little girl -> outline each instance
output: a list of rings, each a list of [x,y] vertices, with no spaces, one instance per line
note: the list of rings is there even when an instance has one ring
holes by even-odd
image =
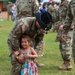
[[[24,64],[22,66],[21,74],[19,75],[38,75],[38,71],[35,61],[34,63],[34,59],[38,57],[37,53],[35,51],[31,46],[31,38],[27,35],[23,35],[20,40],[21,53],[23,54],[25,61],[24,59]]]

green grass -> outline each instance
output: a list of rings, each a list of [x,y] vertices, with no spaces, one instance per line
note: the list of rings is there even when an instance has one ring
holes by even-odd
[[[48,35],[47,33],[44,38],[45,44],[45,55],[43,57],[39,57],[38,60],[40,63],[44,63],[46,65],[42,68],[39,68],[39,75],[75,75],[75,71],[74,73],[75,69],[75,64],[74,66],[73,61],[72,59],[71,63],[73,66],[73,70],[71,71],[64,71],[58,70],[58,66],[59,66],[63,63],[59,49],[59,43],[55,42],[54,42],[56,35],[55,31],[54,34],[51,30]],[[5,19],[1,22],[0,23],[0,75],[10,75],[11,63],[10,65],[9,51],[7,43],[7,39],[9,34],[11,30],[14,25],[15,24],[10,21],[8,21]]]

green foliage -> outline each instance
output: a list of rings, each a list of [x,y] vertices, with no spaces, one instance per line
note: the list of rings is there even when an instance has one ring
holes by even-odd
[[[75,75],[74,69],[75,71],[75,64],[74,66],[73,61],[72,59],[71,63],[73,66],[73,70],[71,71],[64,71],[58,70],[58,66],[59,66],[63,63],[59,49],[59,43],[55,42],[53,41],[55,41],[56,33],[51,31],[50,30],[49,34],[45,34],[44,40],[45,42],[45,55],[43,57],[39,57],[38,60],[40,63],[44,63],[46,65],[44,67],[40,68],[39,69],[39,75]],[[10,75],[10,74],[11,65],[9,55],[9,51],[7,43],[7,39],[9,34],[11,30],[15,24],[13,22],[9,21],[8,22],[5,18],[1,23],[0,21],[0,75]]]
[[[7,0],[13,3],[15,3],[16,0]]]

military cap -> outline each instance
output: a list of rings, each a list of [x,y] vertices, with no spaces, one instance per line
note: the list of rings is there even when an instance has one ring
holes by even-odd
[[[39,24],[43,30],[47,30],[51,29],[52,25],[52,18],[51,14],[47,12],[41,13],[39,13],[39,12],[35,14],[36,20],[36,22],[37,20]]]

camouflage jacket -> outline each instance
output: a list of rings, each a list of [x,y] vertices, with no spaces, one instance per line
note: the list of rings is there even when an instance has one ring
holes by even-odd
[[[35,12],[34,9],[35,4],[34,0],[16,0],[17,12],[19,17],[24,16],[33,16],[34,12]],[[37,6],[37,10],[38,12],[38,8]]]
[[[50,5],[49,5],[47,10],[52,16],[53,18],[55,16],[56,10],[54,6]]]
[[[22,18],[18,20],[17,21],[16,25],[14,26],[10,34],[9,33],[8,42],[10,42],[10,45],[13,51],[15,50],[19,50],[19,39],[22,34],[28,34],[32,37],[33,41],[35,41],[37,43],[41,42],[43,39],[44,34],[43,30],[38,30],[38,28],[36,28],[35,23],[36,25],[35,21],[36,23],[36,18],[34,17],[24,17],[26,18]]]
[[[65,1],[63,2],[59,5],[58,13],[57,11],[55,15],[53,18],[54,18],[54,22],[59,21],[59,26],[63,24],[64,24],[65,19],[66,17],[68,6],[69,2],[67,0],[63,0]]]
[[[75,26],[75,0],[72,0],[69,4],[67,14],[65,21],[64,31],[65,30],[66,32],[67,28],[69,29],[73,29]]]

